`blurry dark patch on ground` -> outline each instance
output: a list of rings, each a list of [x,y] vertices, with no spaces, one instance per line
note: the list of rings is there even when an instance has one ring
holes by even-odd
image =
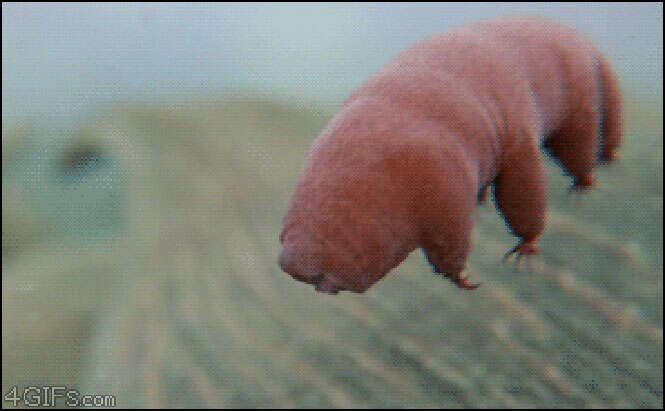
[[[104,166],[107,162],[105,153],[96,145],[92,143],[81,143],[77,144],[73,144],[64,149],[56,165],[58,174],[65,177],[74,178],[79,177],[87,172],[91,172],[100,167]]]

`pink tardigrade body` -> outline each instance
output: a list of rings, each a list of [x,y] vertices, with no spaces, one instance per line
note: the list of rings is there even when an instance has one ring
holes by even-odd
[[[607,61],[583,36],[558,23],[536,18],[514,18],[471,25],[423,41],[402,53],[352,95],[314,143],[307,158],[306,167],[296,187],[280,239],[284,247],[279,260],[282,269],[295,278],[314,285],[318,291],[336,293],[341,290],[364,292],[416,249],[422,247],[436,272],[446,275],[463,288],[474,288],[461,276],[471,247],[472,213],[477,202],[491,185],[500,212],[520,242],[512,251],[521,255],[538,253],[537,242],[544,229],[547,202],[544,163],[539,149],[545,148],[573,179],[573,187],[586,188],[593,184],[592,171],[599,164],[613,161],[621,139],[621,102],[617,81]]]

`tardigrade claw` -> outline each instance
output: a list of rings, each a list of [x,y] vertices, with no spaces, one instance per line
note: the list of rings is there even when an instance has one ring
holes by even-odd
[[[467,280],[467,278],[462,278],[458,277],[453,280],[458,287],[462,289],[471,290],[473,290],[477,288],[482,284],[479,283],[473,284],[469,284]]]
[[[459,287],[460,289],[473,290],[479,287],[482,283],[470,284],[468,281],[468,277],[461,277],[458,273],[457,275],[451,274],[447,274],[443,273],[444,277],[449,279]]]
[[[568,194],[579,193],[583,193],[587,192],[591,189],[594,184],[593,179],[590,175],[581,178],[577,178],[569,188],[568,190]]]
[[[522,242],[512,249],[506,253],[503,259],[504,263],[512,254],[517,254],[517,261],[518,263],[522,257],[530,255],[536,255],[540,253],[540,252],[535,242]]]

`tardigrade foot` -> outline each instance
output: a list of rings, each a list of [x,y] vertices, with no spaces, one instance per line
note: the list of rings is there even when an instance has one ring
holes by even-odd
[[[450,280],[457,285],[460,289],[473,290],[477,288],[482,284],[479,283],[473,284],[469,283],[467,277],[462,277],[458,274],[452,274],[438,273],[443,275],[446,278]]]
[[[587,192],[593,187],[594,183],[593,179],[591,175],[587,175],[581,178],[576,178],[575,180],[568,190],[568,194],[575,193],[582,193]]]
[[[525,256],[536,255],[540,254],[536,241],[530,241],[528,242],[522,242],[512,249],[506,253],[503,259],[504,263],[512,254],[517,254],[517,262],[521,261],[521,258]]]

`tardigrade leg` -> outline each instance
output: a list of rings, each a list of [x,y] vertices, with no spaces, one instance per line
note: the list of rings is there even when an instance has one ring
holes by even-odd
[[[622,134],[622,99],[619,84],[616,76],[609,64],[603,57],[600,61],[599,71],[602,89],[602,128],[602,139],[601,162],[608,163],[616,160],[616,152],[621,144]]]
[[[577,90],[574,103],[567,118],[559,129],[550,135],[545,142],[544,146],[559,162],[566,172],[573,177],[573,189],[583,190],[589,188],[593,185],[592,171],[598,165],[599,155],[605,155],[600,152],[601,144],[600,132],[602,111],[600,106],[601,100],[597,86],[589,85],[587,89]],[[608,143],[606,157],[613,153],[613,146]]]
[[[516,252],[519,256],[535,254],[539,252],[537,243],[544,228],[547,204],[546,179],[543,159],[541,158],[535,139],[529,139],[511,154],[503,163],[499,174],[494,182],[494,192],[498,208],[513,233],[520,238],[520,243],[506,254],[506,257]]]
[[[481,284],[471,284],[466,277],[462,274],[466,265],[466,261],[471,249],[471,232],[473,224],[472,215],[475,201],[471,198],[467,201],[458,201],[459,199],[451,200],[456,206],[449,208],[456,211],[449,212],[443,211],[439,216],[439,221],[431,227],[436,231],[430,235],[423,245],[427,259],[437,273],[441,274],[455,283],[459,288],[473,290]]]

